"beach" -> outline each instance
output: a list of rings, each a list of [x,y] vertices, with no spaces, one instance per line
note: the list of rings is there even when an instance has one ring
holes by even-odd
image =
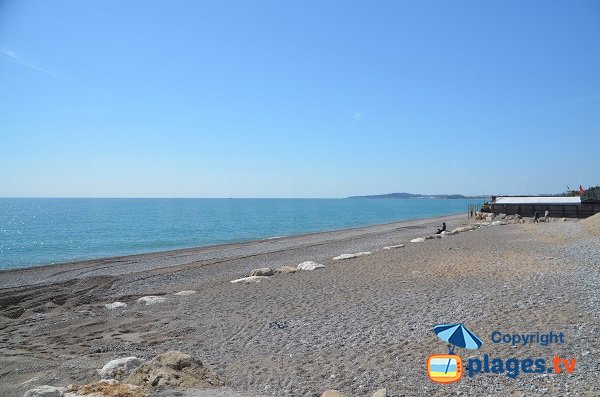
[[[146,361],[161,353],[176,350],[192,355],[218,376],[225,386],[204,391],[192,388],[162,388],[149,390],[151,396],[319,396],[330,388],[352,396],[368,396],[385,387],[389,396],[504,395],[598,396],[600,380],[598,329],[598,266],[600,262],[600,237],[595,229],[578,220],[554,221],[547,224],[520,223],[468,221],[464,214],[351,229],[189,249],[78,262],[0,272],[0,396],[18,396],[38,385],[63,386],[97,381],[99,369],[110,360],[134,355]],[[550,363],[554,355],[577,359],[573,373],[520,373],[513,378],[503,373],[474,373],[449,386],[431,382],[424,367],[429,355],[447,353],[447,347],[432,331],[435,324],[463,323],[483,339],[480,350],[456,349],[463,359],[489,357],[546,358]],[[495,331],[508,334],[563,332],[565,343],[516,345],[492,342],[491,336]],[[277,274],[252,284],[229,282],[244,277],[254,269],[294,266],[309,260],[325,266],[316,270]],[[432,235],[444,220],[451,230],[470,224],[478,226],[472,230],[415,243],[410,240]],[[158,296],[165,300],[148,306],[136,301],[143,296]],[[343,260],[332,260],[341,254],[370,253]],[[128,306],[111,310],[104,306],[116,301]],[[196,293],[174,295],[184,290]]]

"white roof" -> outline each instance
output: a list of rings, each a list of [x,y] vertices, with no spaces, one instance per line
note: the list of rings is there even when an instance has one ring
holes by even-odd
[[[496,197],[495,203],[498,204],[555,204],[574,205],[581,204],[581,200],[580,196],[568,197],[540,196],[507,197],[503,197],[499,196],[501,197]]]

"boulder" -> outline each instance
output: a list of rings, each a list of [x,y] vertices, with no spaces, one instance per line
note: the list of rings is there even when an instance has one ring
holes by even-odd
[[[382,249],[387,250],[401,248],[405,246],[404,244],[397,244],[399,245],[387,246]]]
[[[98,372],[101,377],[105,379],[116,378],[120,379],[128,375],[133,370],[141,365],[145,360],[132,356],[128,357],[112,360],[103,366]]]
[[[425,241],[425,238],[415,238],[409,241],[412,243],[416,243],[423,242]]]
[[[331,389],[326,391],[320,396],[323,397],[347,397],[346,395],[342,393]]]
[[[280,267],[275,269],[273,273],[282,274],[294,273],[298,271],[298,268],[293,266],[282,266]]]
[[[145,296],[140,298],[136,301],[140,304],[147,305],[153,305],[158,303],[162,303],[166,301],[166,298],[159,296]]]
[[[125,382],[129,384],[139,386],[145,390],[158,388],[167,386],[174,387],[212,388],[223,385],[222,381],[200,361],[187,354],[177,351],[171,351],[158,355],[151,360],[143,364],[132,372]]]
[[[245,284],[258,283],[260,282],[269,280],[269,277],[265,276],[249,276],[251,277],[246,277],[230,281],[231,283],[236,284],[240,283]]]
[[[361,256],[368,255],[372,254],[371,253],[370,251],[365,251],[367,252],[361,252],[349,254],[342,254],[331,259],[336,260],[342,260],[354,258]]]
[[[118,302],[109,303],[104,305],[105,308],[109,310],[112,310],[121,308],[125,308],[127,307],[127,303],[116,301]]]
[[[505,225],[508,223],[501,221],[495,221],[491,223],[491,226]]]
[[[382,389],[377,390],[373,395],[372,397],[387,397],[387,390],[386,388],[382,388]]]
[[[312,261],[305,261],[296,267],[300,270],[305,270],[310,271],[322,268],[325,268],[325,266]]]
[[[256,276],[272,276],[274,273],[273,269],[269,268],[258,268],[260,269],[255,269],[249,272],[247,276],[249,277]]]
[[[515,214],[515,219],[522,219],[522,216],[518,214]]]
[[[180,296],[188,296],[196,293],[196,291],[194,290],[185,290],[176,293],[173,295]]]
[[[22,397],[62,397],[66,389],[61,387],[56,387],[47,385],[43,385],[26,391]]]

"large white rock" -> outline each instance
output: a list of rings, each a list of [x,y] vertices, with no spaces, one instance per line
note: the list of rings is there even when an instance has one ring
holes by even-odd
[[[166,298],[158,296],[145,296],[138,299],[137,302],[141,304],[148,305],[153,305],[158,303],[162,303],[166,301]]]
[[[104,305],[105,308],[109,310],[112,310],[121,308],[125,308],[127,307],[127,303],[121,302],[112,302],[114,303],[109,303]]]
[[[382,249],[386,250],[395,249],[404,247],[404,244],[397,244],[399,245],[386,246]]]
[[[59,397],[63,396],[63,395],[66,390],[66,388],[50,386],[48,385],[43,385],[29,390],[24,393],[23,397]]]
[[[297,266],[298,269],[300,270],[304,270],[311,271],[316,269],[325,268],[325,266],[312,261],[305,261]]]
[[[117,378],[121,378],[128,375],[131,371],[140,366],[145,360],[138,358],[134,356],[128,357],[112,360],[103,366],[102,369],[98,370],[98,374],[105,379]]]
[[[257,283],[269,280],[269,277],[265,276],[249,276],[251,277],[246,277],[230,281],[230,282],[235,284],[240,283],[244,284]]]
[[[186,296],[191,295],[196,293],[196,291],[194,290],[186,290],[175,293],[174,295],[179,296]]]
[[[415,243],[424,242],[425,240],[425,238],[417,238],[410,240],[411,243]]]
[[[508,224],[507,223],[503,221],[495,221],[491,223],[491,226],[504,225]]]
[[[366,255],[370,255],[372,253],[369,251],[365,251],[367,252],[361,252],[350,254],[342,254],[331,259],[336,260],[342,260],[354,258]]]

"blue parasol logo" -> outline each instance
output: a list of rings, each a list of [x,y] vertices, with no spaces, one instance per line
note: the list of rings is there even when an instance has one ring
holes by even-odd
[[[482,340],[476,335],[462,324],[439,324],[432,329],[440,339],[449,344],[449,354],[438,354],[430,355],[427,362],[427,369],[430,379],[435,382],[444,384],[456,382],[462,378],[462,360],[459,356],[454,354],[454,348],[457,347],[469,349],[478,349],[482,344]]]

